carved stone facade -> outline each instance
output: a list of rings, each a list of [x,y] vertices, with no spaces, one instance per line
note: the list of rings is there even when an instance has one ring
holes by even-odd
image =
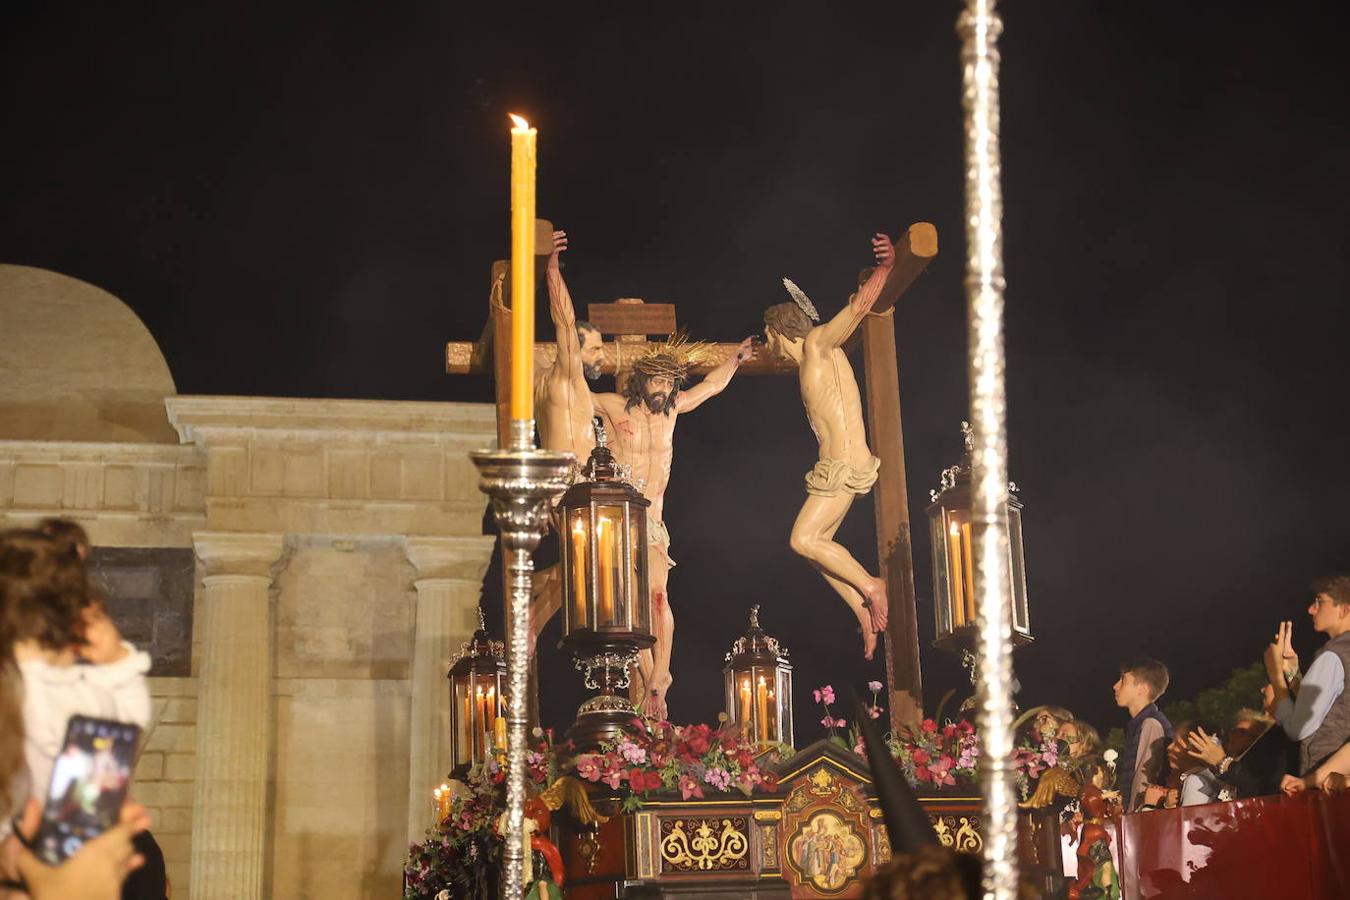
[[[166,418],[182,444],[0,440],[0,527],[28,525],[45,516],[69,516],[85,525],[96,548],[94,567],[128,633],[155,651],[155,718],[137,767],[133,794],[150,808],[177,896],[199,898],[255,896],[399,897],[405,847],[430,824],[430,791],[447,773],[445,673],[452,651],[473,632],[482,578],[494,546],[480,531],[485,505],[468,452],[495,441],[494,411],[489,405],[216,397],[169,397]]]

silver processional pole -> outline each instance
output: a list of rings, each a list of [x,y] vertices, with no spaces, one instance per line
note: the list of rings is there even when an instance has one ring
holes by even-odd
[[[974,442],[972,466],[975,585],[977,601],[977,640],[979,727],[982,745],[981,785],[985,805],[984,896],[993,900],[1013,900],[1017,895],[1017,811],[1011,760],[1012,747],[1011,584],[1007,517],[1008,483],[1003,313],[1002,208],[999,138],[998,37],[1003,27],[992,0],[969,0],[957,23],[962,45],[965,124],[968,354],[971,414]]]
[[[525,779],[528,674],[530,657],[528,629],[534,551],[547,530],[552,501],[566,490],[568,476],[576,460],[572,454],[535,449],[533,419],[513,419],[510,424],[509,449],[476,451],[469,454],[480,472],[480,489],[490,497],[501,540],[504,567],[510,581],[506,598],[508,691],[507,706],[506,824],[504,837],[501,896],[506,900],[519,900],[523,895]]]

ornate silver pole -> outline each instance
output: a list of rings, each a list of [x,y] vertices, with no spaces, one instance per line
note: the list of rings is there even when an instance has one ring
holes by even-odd
[[[508,691],[507,704],[507,804],[503,854],[502,898],[516,900],[523,896],[525,768],[529,655],[529,605],[533,567],[532,554],[547,529],[551,502],[567,489],[567,477],[575,462],[573,454],[534,449],[534,420],[512,420],[509,449],[476,451],[470,455],[480,472],[480,489],[490,497],[501,538],[504,567],[510,581],[506,598]]]
[[[997,39],[1003,27],[992,0],[968,0],[957,26],[962,39],[963,103],[965,109],[968,356],[974,447],[972,466],[975,581],[978,607],[976,656],[981,679],[979,690],[979,730],[983,747],[982,789],[985,805],[984,896],[993,900],[1011,900],[1017,896],[1016,803],[1012,773],[1012,658],[1007,502],[1008,494],[1002,256]]]

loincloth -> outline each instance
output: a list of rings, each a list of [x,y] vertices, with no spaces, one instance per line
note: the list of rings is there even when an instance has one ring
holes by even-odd
[[[854,494],[861,495],[869,492],[877,480],[880,466],[880,459],[873,456],[868,464],[862,467],[856,467],[844,461],[831,459],[821,459],[805,477],[805,484],[808,494],[820,496],[833,497],[845,491]]]
[[[659,550],[666,560],[668,567],[673,568],[676,564],[669,552],[670,542],[670,536],[667,528],[662,520],[654,517],[649,514],[647,518],[648,527],[647,534],[648,545]]]

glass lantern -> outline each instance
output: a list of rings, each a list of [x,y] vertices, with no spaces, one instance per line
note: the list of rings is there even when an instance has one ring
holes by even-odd
[[[629,672],[640,650],[653,645],[647,564],[647,500],[627,481],[606,445],[603,425],[597,425],[597,444],[578,479],[562,498],[558,511],[560,525],[563,591],[563,645],[574,654],[576,667],[584,673],[585,687],[600,692],[582,704],[568,736],[580,750],[589,749],[627,729],[637,711],[623,692],[630,686]]]
[[[479,612],[479,627],[461,649],[451,666],[447,676],[450,687],[450,722],[452,777],[462,777],[472,767],[483,762],[497,745],[504,742],[501,734],[505,721],[505,693],[507,670],[503,643],[488,638],[481,608]]]
[[[930,492],[931,503],[927,509],[932,553],[936,637],[934,644],[966,657],[975,642],[977,604],[974,586],[972,494],[970,481],[973,437],[968,423],[962,422],[965,449],[961,462],[943,471],[939,489]],[[1013,643],[1016,647],[1031,643],[1022,535],[1022,505],[1016,495],[1016,485],[1009,483],[1007,531],[1009,539]]]
[[[739,726],[746,740],[756,744],[773,743],[793,744],[792,698],[792,667],[788,660],[788,651],[761,629],[758,618],[759,605],[751,607],[749,628],[745,634],[736,640],[726,658],[724,670],[726,710],[729,721]]]

